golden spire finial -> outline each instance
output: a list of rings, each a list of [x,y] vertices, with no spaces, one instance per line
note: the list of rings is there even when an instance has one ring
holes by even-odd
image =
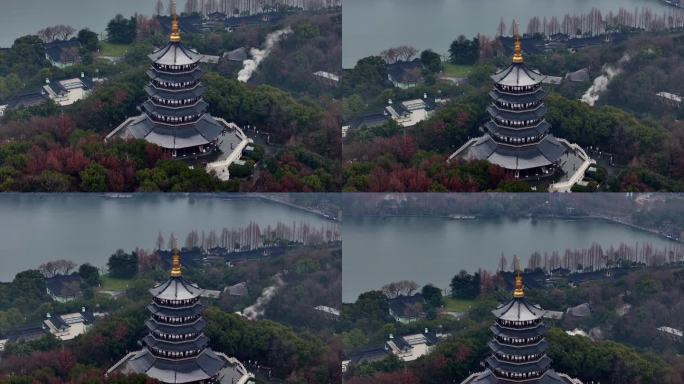
[[[180,42],[181,40],[180,30],[179,23],[176,10],[176,1],[174,0],[172,2],[172,25],[171,29],[170,42],[175,43]]]
[[[524,297],[524,293],[523,280],[520,270],[516,271],[515,283],[515,287],[514,294],[513,293],[514,298],[522,298]]]
[[[174,246],[172,260],[172,264],[171,277],[179,277],[182,275],[180,265],[180,257],[178,249]]]
[[[520,35],[516,33],[515,38],[514,49],[514,53],[512,61],[514,63],[523,63],[522,49],[521,44]]]

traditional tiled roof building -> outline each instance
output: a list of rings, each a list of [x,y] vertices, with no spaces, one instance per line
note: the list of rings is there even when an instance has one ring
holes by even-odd
[[[565,140],[556,138],[550,133],[551,126],[546,120],[547,107],[544,102],[545,92],[541,85],[546,76],[526,66],[523,59],[520,39],[516,37],[515,50],[511,65],[491,76],[495,84],[489,95],[492,101],[487,110],[490,118],[483,126],[484,135],[470,140],[450,156],[449,160],[458,158],[468,160],[486,160],[507,170],[517,179],[538,179],[560,175],[568,184],[567,189],[582,178],[584,171],[592,161],[580,147]]]
[[[207,113],[208,103],[204,101],[203,96],[205,89],[201,82],[202,72],[200,65],[203,55],[187,47],[182,43],[179,22],[174,10],[170,37],[167,45],[149,55],[152,63],[146,73],[150,80],[145,89],[148,98],[140,107],[142,114],[128,119],[107,136],[107,140],[114,137],[129,139],[143,139],[162,148],[176,158],[196,158],[209,155],[218,150],[227,152],[231,161],[238,158],[248,141],[247,137],[235,124],[231,124],[220,118],[214,117]],[[224,169],[231,164],[226,163]]]
[[[112,367],[106,374],[120,373],[127,374],[133,373],[144,374],[163,383],[207,383],[240,384],[249,383],[253,377],[239,361],[224,354],[213,351],[208,346],[209,338],[202,332],[207,324],[201,315],[203,308],[199,298],[203,291],[198,285],[182,278],[179,253],[175,250],[170,278],[165,282],[156,286],[150,290],[154,300],[147,307],[152,316],[146,323],[149,333],[142,339],[143,349],[129,354]]]
[[[566,375],[555,372],[551,367],[552,360],[545,354],[550,344],[544,337],[547,327],[543,321],[544,311],[540,306],[529,303],[525,298],[522,276],[518,273],[512,300],[506,304],[500,305],[492,312],[496,319],[494,325],[490,328],[494,337],[488,344],[492,354],[483,362],[486,367],[485,371],[470,376],[461,384],[513,384],[517,383],[534,384],[583,384],[579,380],[573,379]]]

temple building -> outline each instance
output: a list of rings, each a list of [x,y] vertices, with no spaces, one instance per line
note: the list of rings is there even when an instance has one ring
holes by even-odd
[[[239,159],[243,150],[251,141],[237,125],[212,116],[207,111],[208,103],[203,100],[204,88],[201,82],[202,71],[200,65],[203,55],[187,47],[182,43],[179,23],[174,4],[171,33],[168,44],[150,55],[152,63],[146,73],[150,80],[145,89],[148,98],[139,108],[143,114],[129,118],[107,136],[105,141],[116,137],[126,139],[143,139],[162,148],[176,158],[196,159],[202,157],[212,157],[207,160],[215,162],[207,166],[208,170],[214,170],[222,179],[228,179],[227,170],[231,163]]]
[[[203,291],[199,286],[183,278],[181,272],[179,252],[174,250],[170,279],[150,290],[154,300],[147,307],[152,316],[145,324],[149,332],[142,340],[143,349],[127,355],[107,371],[107,375],[118,373],[125,374],[144,374],[162,383],[206,383],[239,384],[251,383],[254,377],[238,360],[212,350],[208,346],[209,339],[203,332],[207,322],[200,316],[203,308],[199,298]]]
[[[586,170],[594,161],[577,145],[555,137],[550,132],[551,125],[544,119],[548,109],[544,103],[545,92],[541,85],[546,76],[527,67],[524,63],[520,38],[516,37],[514,53],[511,65],[491,76],[495,84],[489,95],[492,101],[487,110],[490,118],[481,129],[485,135],[470,140],[449,157],[449,162],[455,159],[476,160],[486,160],[505,169],[517,180],[536,181],[547,179],[555,183],[550,186],[550,191],[569,191],[571,187],[582,179]]]
[[[579,380],[571,378],[567,375],[555,372],[551,367],[552,360],[546,355],[549,344],[544,337],[547,327],[542,321],[545,312],[540,306],[531,304],[525,299],[522,276],[518,273],[516,277],[513,298],[510,302],[499,306],[492,312],[496,318],[495,324],[490,328],[494,336],[488,345],[492,353],[483,364],[486,368],[483,372],[473,374],[463,381],[462,384],[492,384],[496,383],[505,384],[521,383],[530,384],[583,384]]]

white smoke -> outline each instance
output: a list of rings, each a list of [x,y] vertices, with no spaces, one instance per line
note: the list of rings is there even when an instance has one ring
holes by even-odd
[[[274,276],[275,284],[264,289],[261,294],[256,303],[246,308],[242,311],[241,315],[251,320],[255,320],[259,317],[263,315],[265,307],[275,295],[280,288],[286,284],[279,273]]]
[[[275,44],[281,40],[285,36],[293,32],[289,25],[287,28],[273,32],[267,35],[266,38],[263,49],[252,48],[250,51],[252,58],[243,61],[243,67],[238,74],[237,81],[245,82],[249,81],[253,74],[264,59],[269,56]]]
[[[608,85],[613,78],[621,73],[622,73],[622,65],[630,60],[630,56],[626,54],[619,60],[616,67],[605,63],[602,68],[602,74],[594,79],[592,86],[583,94],[580,100],[585,103],[593,107],[599,99],[600,95],[607,90]]]

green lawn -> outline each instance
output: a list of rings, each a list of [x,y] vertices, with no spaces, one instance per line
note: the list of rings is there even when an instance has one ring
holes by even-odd
[[[470,65],[459,65],[448,63],[444,63],[444,67],[443,74],[449,77],[463,78],[468,76],[471,72],[473,67]]]
[[[106,276],[102,276],[102,290],[109,291],[124,291],[128,286],[131,280],[129,279],[121,279],[113,278]]]
[[[467,312],[471,308],[473,301],[469,300],[456,299],[449,297],[444,297],[445,306],[445,310],[451,312],[461,312],[459,313]]]
[[[101,55],[105,56],[120,57],[125,55],[128,49],[128,45],[122,44],[114,44],[104,41],[100,42],[101,47],[100,51]]]

